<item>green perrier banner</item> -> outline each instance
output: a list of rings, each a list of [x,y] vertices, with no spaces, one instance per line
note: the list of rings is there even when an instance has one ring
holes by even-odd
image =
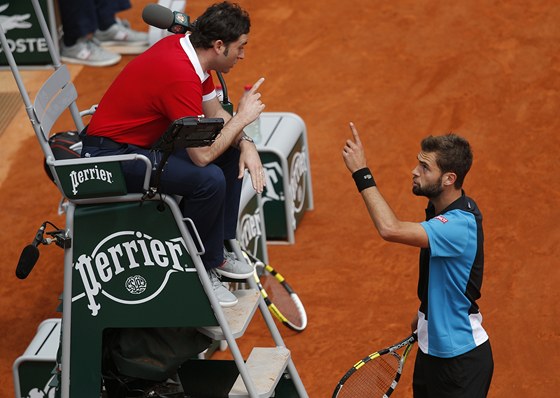
[[[43,35],[31,1],[27,0],[0,0],[0,22],[7,39],[10,48],[18,66],[32,66],[51,65],[52,61],[48,49],[47,42]],[[0,47],[0,66],[7,66],[8,62],[4,53],[5,49]],[[39,0],[45,19],[49,21],[47,10],[47,0]]]

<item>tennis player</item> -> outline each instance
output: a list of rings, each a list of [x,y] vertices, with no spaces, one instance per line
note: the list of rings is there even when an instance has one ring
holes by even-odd
[[[412,323],[412,330],[417,330],[419,347],[413,378],[414,398],[481,398],[487,396],[493,373],[493,357],[488,336],[482,325],[482,318],[476,300],[480,298],[484,264],[482,216],[475,202],[462,189],[463,182],[472,164],[473,157],[469,143],[463,138],[453,134],[441,136],[430,136],[422,140],[417,166],[412,170],[412,191],[415,195],[427,197],[426,221],[419,223],[399,220],[383,197],[367,164],[363,146],[356,128],[351,122],[352,138],[347,140],[342,152],[343,158],[360,192],[377,231],[384,240],[420,247],[418,294],[420,307]]]

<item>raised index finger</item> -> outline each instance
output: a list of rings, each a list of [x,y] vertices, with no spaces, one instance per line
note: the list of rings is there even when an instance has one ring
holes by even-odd
[[[254,83],[250,91],[252,93],[253,93],[258,90],[259,87],[261,86],[265,79],[266,78],[262,77],[255,83]]]
[[[354,141],[357,143],[355,144],[361,145],[361,141],[357,130],[353,122],[351,122],[349,123],[354,139]]]

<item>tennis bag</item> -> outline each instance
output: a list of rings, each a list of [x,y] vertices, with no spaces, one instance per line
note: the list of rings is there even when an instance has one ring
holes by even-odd
[[[67,131],[65,132],[60,132],[52,135],[49,139],[49,145],[53,153],[53,155],[56,160],[71,159],[76,159],[82,157],[80,156],[82,145],[80,134],[76,131]],[[54,178],[47,163],[45,158],[44,163],[44,169],[50,179],[54,182]]]
[[[113,373],[139,379],[155,381],[162,381],[174,376],[181,365],[189,359],[196,358],[198,354],[207,349],[213,341],[195,328],[123,328],[121,329],[107,329],[104,333],[103,356],[103,371],[105,375]]]

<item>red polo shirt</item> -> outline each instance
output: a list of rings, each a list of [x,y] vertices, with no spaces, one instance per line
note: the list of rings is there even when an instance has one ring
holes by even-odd
[[[202,115],[202,101],[211,99],[215,96],[213,80],[207,72],[203,71],[188,36],[172,35],[162,39],[129,63],[117,77],[104,95],[88,127],[88,135],[107,137],[117,142],[131,144],[145,148],[150,148],[166,130],[172,121],[182,117]]]

